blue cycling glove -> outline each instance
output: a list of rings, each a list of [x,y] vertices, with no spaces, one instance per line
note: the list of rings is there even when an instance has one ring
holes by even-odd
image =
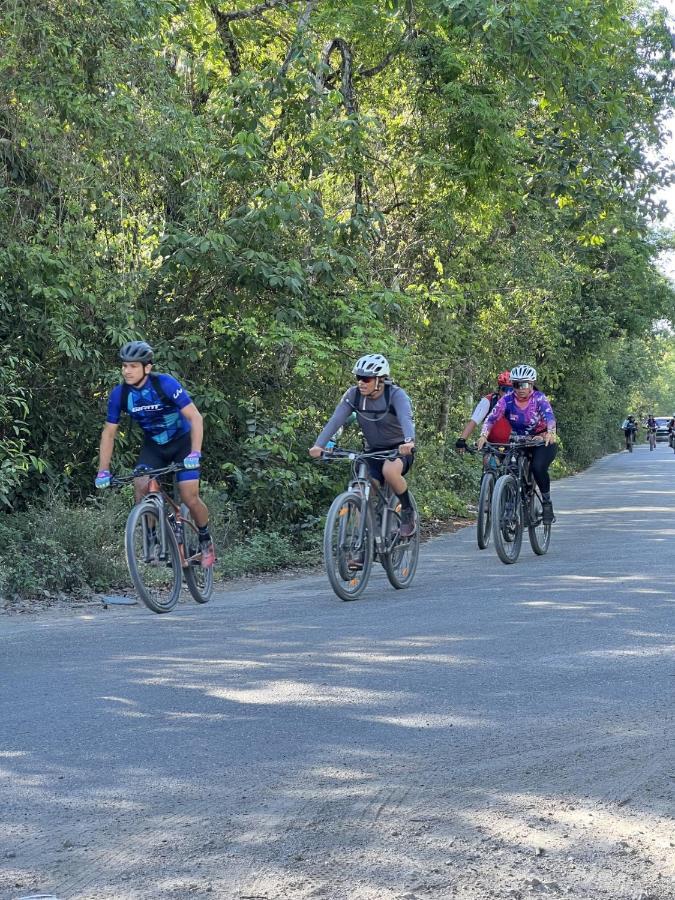
[[[200,468],[201,452],[199,451],[192,451],[183,461],[184,467],[189,470],[194,470]]]
[[[97,473],[95,480],[95,487],[101,489],[106,488],[110,486],[111,481],[112,477],[112,473],[108,470],[102,470]]]

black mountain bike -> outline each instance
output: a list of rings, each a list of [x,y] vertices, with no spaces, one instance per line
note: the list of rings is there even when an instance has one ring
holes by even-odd
[[[410,496],[415,515],[416,529],[412,537],[403,539],[400,534],[400,501],[387,485],[381,487],[369,477],[367,459],[395,459],[398,451],[364,453],[335,448],[322,454],[322,459],[326,461],[346,459],[352,462],[352,477],[347,490],[336,497],[328,512],[324,532],[324,557],[328,578],[335,593],[343,600],[354,600],[361,596],[367,585],[374,560],[381,563],[393,588],[402,589],[410,587],[417,568],[420,538],[419,520],[414,499]]]
[[[498,478],[503,474],[506,451],[506,445],[486,443],[482,449],[483,457],[483,470],[478,503],[476,533],[478,547],[482,550],[487,548],[491,540],[492,517],[491,513],[494,488]],[[473,449],[468,452],[479,452]]]
[[[543,505],[541,493],[531,474],[528,448],[541,445],[542,439],[512,436],[507,445],[503,474],[498,478],[494,488],[491,511],[493,540],[497,554],[504,564],[516,563],[521,551],[523,532],[527,526],[530,543],[535,554],[542,555],[548,551],[551,537],[551,526],[543,523]]]
[[[127,520],[125,532],[125,545],[128,569],[137,592],[144,604],[155,613],[167,613],[175,607],[181,592],[183,577],[191,595],[199,603],[207,603],[213,591],[213,567],[202,568],[199,534],[186,505],[175,502],[162,487],[159,480],[161,476],[181,472],[184,465],[174,463],[163,468],[151,469],[144,467],[136,470],[129,476],[113,477],[111,484],[117,487],[131,482],[138,477],[149,477],[148,492],[132,509]]]

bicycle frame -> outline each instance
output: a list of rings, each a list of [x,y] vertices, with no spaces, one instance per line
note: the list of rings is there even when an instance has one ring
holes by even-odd
[[[349,483],[349,490],[361,495],[365,502],[366,515],[361,517],[357,539],[354,549],[360,552],[363,548],[367,525],[374,539],[376,555],[390,553],[401,540],[397,529],[391,541],[387,540],[390,511],[389,504],[391,497],[391,490],[388,485],[382,486],[369,475],[367,459],[396,459],[398,451],[367,453],[343,450],[339,448],[335,448],[324,455],[326,460],[345,458],[352,460],[352,478]],[[378,512],[381,516],[378,529],[376,520]]]
[[[183,570],[202,557],[200,551],[187,558],[185,550],[185,519],[182,513],[180,506],[161,485],[160,476],[167,474],[174,474],[184,470],[184,466],[174,463],[163,468],[144,471],[136,470],[131,476],[115,477],[112,482],[115,486],[120,486],[134,481],[138,478],[148,478],[147,490],[142,498],[143,502],[149,501],[157,507],[157,518],[159,523],[160,557],[166,557],[167,549],[167,527],[172,526],[178,545],[181,563]],[[143,547],[144,555],[149,558],[151,550],[149,533],[144,530],[143,541]]]
[[[503,464],[503,473],[513,475],[517,482],[519,500],[522,506],[525,525],[535,524],[530,522],[530,499],[535,489],[535,485],[530,469],[530,459],[526,451],[530,448],[543,445],[541,441],[526,438],[522,439],[512,438],[506,446],[506,452]]]

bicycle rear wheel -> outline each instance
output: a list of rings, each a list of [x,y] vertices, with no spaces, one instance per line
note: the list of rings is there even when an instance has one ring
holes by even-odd
[[[388,533],[385,537],[386,546],[392,548],[382,554],[382,563],[388,579],[395,589],[404,589],[410,586],[414,577],[418,562],[420,538],[420,527],[416,504],[413,497],[409,494],[415,516],[416,526],[414,535],[410,538],[404,539],[400,537],[400,516],[401,504],[399,499],[395,494],[389,499],[387,515]]]
[[[523,530],[522,511],[517,482],[513,475],[502,475],[497,481],[494,491],[492,503],[492,534],[497,554],[503,563],[508,564],[515,563],[519,556],[522,544]]]
[[[131,509],[127,522],[125,533],[125,547],[129,572],[138,594],[145,605],[155,613],[165,613],[171,611],[177,603],[180,594],[182,581],[180,555],[175,535],[172,528],[167,524],[166,530],[166,547],[163,553],[160,544],[160,512],[156,504],[147,500],[143,500]]]
[[[373,561],[373,539],[369,525],[366,520],[362,546],[358,548],[358,541],[361,528],[362,516],[367,514],[362,496],[353,492],[344,492],[334,500],[328,512],[324,532],[324,560],[329,581],[336,595],[346,601],[354,600],[361,596],[367,585]]]
[[[185,580],[189,591],[195,601],[202,604],[207,603],[212,595],[214,582],[213,567],[204,568],[201,564],[201,554],[198,530],[191,517],[187,505],[181,504],[181,513],[183,520],[184,549],[186,565],[184,569]]]
[[[484,472],[481,482],[478,505],[477,520],[477,541],[479,549],[486,549],[489,545],[491,534],[491,508],[492,500],[496,478],[493,472]]]
[[[550,546],[551,532],[551,525],[547,525],[543,524],[543,504],[539,489],[535,486],[530,496],[528,516],[528,534],[531,547],[535,554],[540,555],[546,554]]]

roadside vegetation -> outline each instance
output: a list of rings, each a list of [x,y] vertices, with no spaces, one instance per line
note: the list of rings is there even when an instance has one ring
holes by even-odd
[[[655,263],[673,237],[661,231],[654,191],[673,176],[658,154],[675,91],[673,44],[662,11],[623,0],[575,0],[556,6],[542,0],[387,0],[217,2],[173,0],[43,3],[16,0],[0,9],[0,226],[0,595],[106,589],[125,577],[119,546],[129,496],[92,497],[98,439],[110,387],[119,379],[116,350],[126,339],[145,338],[157,349],[157,369],[180,377],[206,418],[205,471],[225,575],[315,559],[321,514],[347,473],[310,462],[305,452],[346,386],[353,360],[367,350],[383,352],[415,402],[421,449],[413,483],[424,515],[434,520],[465,512],[476,490],[476,466],[452,454],[454,439],[480,393],[492,386],[496,372],[523,360],[535,365],[559,417],[564,470],[576,469],[621,444],[618,426],[639,385],[645,404],[668,395],[672,336],[652,323],[675,321],[675,293]],[[139,437],[130,428],[120,441],[117,470],[131,466]]]

